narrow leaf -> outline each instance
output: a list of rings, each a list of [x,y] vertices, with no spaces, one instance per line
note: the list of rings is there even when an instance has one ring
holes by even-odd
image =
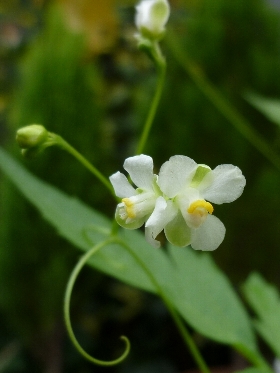
[[[260,368],[251,367],[238,371],[234,372],[236,373],[270,373],[273,371],[264,368]]]
[[[267,98],[252,92],[251,92],[245,95],[246,100],[272,122],[280,126],[280,99],[277,99]]]
[[[255,340],[247,314],[243,306],[225,275],[218,269],[212,260],[209,253],[198,253],[189,248],[183,250],[174,247],[170,247],[170,251],[174,262],[177,288],[177,292],[173,295],[173,299],[176,303],[178,309],[196,330],[203,334],[220,342],[226,343],[237,346],[238,345],[246,346],[252,351],[257,351]]]
[[[272,349],[278,358],[280,357],[280,298],[278,290],[272,285],[268,283],[257,273],[252,273],[246,281],[243,287],[244,294],[248,302],[259,318],[255,321],[255,325],[259,333]]]

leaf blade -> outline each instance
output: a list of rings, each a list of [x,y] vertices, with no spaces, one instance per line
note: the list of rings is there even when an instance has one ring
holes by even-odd
[[[280,356],[280,297],[279,293],[275,287],[264,280],[260,274],[256,273],[252,273],[243,285],[243,292],[249,304],[255,312],[258,318],[255,322],[255,326],[259,333],[279,358]]]
[[[245,94],[245,99],[254,107],[258,110],[266,117],[272,122],[279,126],[280,126],[280,100],[278,99],[274,99],[265,97],[260,95],[253,92],[250,92]]]
[[[157,250],[149,246],[146,242],[143,235],[136,231],[120,230],[120,238],[124,240],[147,267],[161,287],[164,293],[179,312],[183,318],[202,334],[219,342],[234,345],[249,350],[252,355],[257,356],[258,354],[250,324],[245,312],[236,299],[236,296],[223,274],[217,269],[210,256],[201,255],[188,248],[183,249],[171,247],[171,262],[163,250]],[[67,196],[55,188],[41,181],[27,171],[0,148],[0,166],[4,172],[31,203],[35,205],[49,223],[56,227],[60,235],[84,251],[89,249],[94,244],[105,239],[110,231],[111,223],[107,218],[85,205],[77,199]],[[127,250],[119,244],[112,244],[104,248],[93,257],[89,263],[95,268],[105,273],[140,289],[156,293],[157,289],[147,274]],[[228,308],[222,309],[214,307],[218,292],[222,295],[221,302],[233,307],[229,313]],[[201,274],[207,273],[211,280],[207,282],[208,286],[204,287],[200,280]],[[213,311],[205,316],[205,309],[213,307]],[[220,326],[221,318],[227,315],[222,328]],[[240,315],[241,323],[235,315]],[[220,283],[224,284],[216,287]]]
[[[195,329],[201,333],[219,342],[226,343],[233,345],[240,345],[245,346],[256,353],[257,349],[249,319],[245,310],[225,275],[216,267],[209,253],[198,253],[188,248],[181,250],[170,246],[171,254],[177,267],[176,274],[178,278],[177,284],[176,303],[178,309]],[[187,283],[195,283],[194,287],[183,285]],[[188,267],[185,269],[182,263],[188,263]],[[197,305],[191,308],[192,303]]]

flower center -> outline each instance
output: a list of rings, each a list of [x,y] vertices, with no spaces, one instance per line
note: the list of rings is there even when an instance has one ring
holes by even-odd
[[[122,201],[124,203],[127,216],[131,219],[135,218],[136,216],[135,212],[134,207],[135,204],[128,198],[123,198]]]
[[[213,213],[213,207],[210,203],[203,200],[197,200],[190,204],[190,205],[187,210],[189,218],[187,224],[192,228],[198,228],[206,219],[208,215],[208,213],[211,214]]]
[[[156,195],[152,192],[144,192],[131,197],[122,199],[122,207],[120,210],[120,216],[122,220],[126,220],[126,224],[136,219],[139,219],[149,214],[153,211],[155,204],[156,199]]]
[[[213,206],[210,203],[203,200],[197,200],[190,205],[187,211],[191,214],[199,214],[201,217],[207,214],[208,213],[212,214],[214,210]]]

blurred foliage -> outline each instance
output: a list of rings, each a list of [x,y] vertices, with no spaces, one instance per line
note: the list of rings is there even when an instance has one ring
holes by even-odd
[[[246,92],[244,96],[249,103],[258,110],[272,122],[279,126],[280,126],[280,101],[279,99],[275,99],[267,98],[258,94],[256,94],[252,92]]]
[[[121,168],[125,157],[132,154],[154,90],[155,72],[149,60],[137,50],[134,39],[133,10],[134,0],[97,1],[59,0],[56,7],[49,1],[4,1],[0,2],[1,15],[0,40],[0,114],[1,134],[11,152],[18,153],[12,137],[16,129],[29,123],[42,123],[51,131],[61,134],[107,175]],[[200,91],[174,57],[167,43],[162,42],[168,65],[167,83],[146,152],[152,156],[157,167],[174,154],[184,154],[213,167],[222,163],[237,164],[246,176],[247,184],[243,197],[230,206],[216,207],[217,214],[228,228],[223,246],[212,254],[237,285],[252,268],[262,271],[268,279],[280,284],[278,236],[280,229],[278,215],[280,202],[279,191],[280,175],[227,121]],[[8,181],[1,180],[1,188],[0,263],[0,306],[5,332],[9,339],[0,341],[3,346],[14,338],[21,341],[32,356],[29,362],[22,354],[9,372],[41,371],[47,367],[61,371],[63,333],[60,319],[64,285],[76,258],[76,252],[42,221],[35,210],[13,189]],[[256,130],[279,152],[280,146],[279,129],[251,107],[243,99],[244,92],[249,90],[272,97],[280,97],[280,15],[263,0],[212,0],[184,1],[172,1],[174,7],[169,27],[175,30],[174,42],[179,38],[189,56],[233,105],[248,118]],[[92,338],[98,337],[93,347],[107,359],[108,345],[127,328],[135,334],[135,341],[128,372],[137,372],[137,365],[144,371],[163,371],[162,364],[154,365],[166,355],[166,372],[174,372],[173,358],[178,362],[177,369],[190,364],[178,346],[178,353],[168,359],[169,340],[181,343],[166,324],[168,317],[158,301],[148,297],[140,300],[134,314],[126,318],[122,316],[124,294],[131,291],[120,286],[114,299],[116,284],[88,269],[79,281],[74,297],[74,311],[83,301],[86,316],[77,320],[81,337],[86,347],[92,348]],[[38,159],[24,164],[40,177],[112,216],[114,209],[114,202],[97,182],[73,160],[58,150],[52,149]],[[80,358],[67,346],[67,372],[92,372],[92,367],[85,364],[82,369]],[[128,295],[127,308],[131,307],[139,293]],[[35,369],[34,354],[41,363]],[[114,371],[125,372],[127,368],[119,367]],[[157,355],[157,348],[161,348],[163,355]]]
[[[86,36],[88,47],[92,53],[97,54],[108,52],[115,44],[119,36],[119,24],[117,15],[115,9],[115,0],[91,1],[93,0],[58,0],[63,5],[65,17],[69,26],[70,26],[73,31],[79,32],[83,32]]]
[[[1,227],[1,262],[0,275],[2,286],[0,302],[5,318],[37,358],[45,360],[45,364],[55,364],[57,359],[54,346],[61,350],[61,308],[65,284],[76,255],[56,234],[39,219],[37,213],[16,194],[9,184],[2,182],[3,202],[1,208],[6,221]],[[65,135],[75,146],[82,147],[85,154],[97,164],[105,161],[99,157],[101,153],[106,154],[102,149],[101,130],[105,133],[106,129],[98,126],[102,110],[100,91],[100,80],[97,72],[86,59],[85,44],[81,35],[73,35],[62,26],[60,13],[55,8],[45,13],[46,21],[42,34],[30,44],[21,63],[20,80],[18,88],[15,92],[10,112],[9,128],[12,133],[19,127],[32,122],[43,123],[48,128]],[[82,195],[84,199],[93,203],[99,201],[103,207],[104,191],[92,182],[92,178],[75,161],[70,163],[67,155],[50,152],[38,162],[33,160],[29,165],[38,175],[59,185],[65,185],[68,193]],[[87,128],[88,136],[80,129],[83,125]],[[91,290],[94,285],[94,277],[98,280],[99,276],[92,276]],[[25,223],[17,225],[16,221]],[[78,177],[80,183],[75,183]]]

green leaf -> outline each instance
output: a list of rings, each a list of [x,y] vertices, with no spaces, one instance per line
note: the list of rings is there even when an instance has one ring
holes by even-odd
[[[259,318],[255,321],[255,326],[259,333],[272,349],[278,358],[280,357],[280,300],[279,293],[276,288],[268,283],[257,273],[252,273],[244,284],[243,289],[246,299]]]
[[[146,266],[160,285],[165,295],[187,322],[202,334],[219,342],[232,345],[258,360],[258,353],[250,323],[245,310],[227,279],[216,266],[213,262],[209,253],[198,253],[189,248],[170,247],[170,259],[163,250],[158,250],[149,246],[140,232],[120,229],[120,236]],[[53,225],[61,235],[83,251],[88,250],[93,244],[104,240],[110,233],[111,223],[107,218],[88,207],[75,198],[67,196],[53,187],[41,181],[31,174],[4,152],[0,148],[0,167],[30,202],[34,204],[49,223]],[[89,263],[95,268],[107,274],[136,287],[156,293],[157,289],[143,269],[125,248],[118,244],[112,244],[105,247],[96,254]]]
[[[105,239],[110,234],[111,224],[110,220],[87,206],[76,198],[70,197],[53,187],[45,183],[32,175],[3,151],[0,148],[0,165],[3,171],[31,203],[34,204],[46,220],[57,229],[59,234],[76,246],[82,250],[87,250],[95,244]],[[95,268],[122,281],[145,290],[155,292],[155,288],[143,270],[135,261],[129,253],[119,245],[115,244],[106,247],[95,255],[90,262]],[[131,244],[131,248],[142,257],[145,262],[150,263],[151,270],[158,276],[163,277],[169,270],[170,265],[167,258],[162,251],[152,250],[147,244],[142,234],[136,231],[131,231],[126,238],[128,232],[125,231],[120,234]]]
[[[175,303],[178,309],[185,317],[193,327],[201,333],[220,342],[226,343],[237,346],[240,344],[245,345],[253,351],[256,351],[255,339],[251,329],[250,321],[243,306],[225,275],[219,270],[211,258],[211,254],[207,253],[196,252],[190,248],[184,249],[180,249],[171,246],[170,251],[175,267],[177,290],[172,296]]]
[[[246,100],[272,122],[280,126],[280,99],[277,99],[267,98],[252,92],[251,92],[245,95]]]

